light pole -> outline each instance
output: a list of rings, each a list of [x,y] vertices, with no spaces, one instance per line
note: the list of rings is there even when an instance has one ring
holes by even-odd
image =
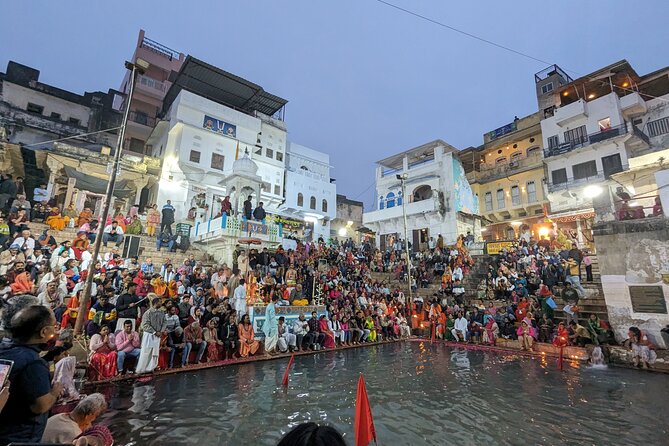
[[[412,266],[410,254],[408,236],[408,229],[406,209],[406,195],[405,182],[408,177],[407,172],[402,174],[397,174],[396,177],[400,182],[402,191],[402,206],[404,229],[405,250],[406,254],[407,262],[408,296],[407,308],[409,309],[409,315],[411,318],[412,312],[412,293],[411,268]]]
[[[125,61],[125,67],[131,71],[130,78],[130,83],[121,128],[120,128],[109,181],[107,185],[104,204],[98,227],[91,261],[87,273],[74,330],[75,335],[80,333],[85,319],[87,307],[91,297],[91,292],[95,267],[99,254],[105,226],[109,211],[117,176],[128,117],[137,74],[143,74],[149,68],[149,63],[139,58],[133,63]]]

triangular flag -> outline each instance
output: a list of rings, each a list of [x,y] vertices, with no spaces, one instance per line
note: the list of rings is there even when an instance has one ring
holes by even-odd
[[[285,371],[282,381],[282,385],[287,387],[289,382],[289,371],[293,363],[295,354],[293,353],[291,356]]]
[[[354,422],[355,446],[368,446],[373,439],[376,443],[376,434],[370,406],[367,393],[364,379],[361,372],[359,379],[357,389],[355,419]]]

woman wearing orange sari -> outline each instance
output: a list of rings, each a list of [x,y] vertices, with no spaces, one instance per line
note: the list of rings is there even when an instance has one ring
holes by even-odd
[[[62,317],[61,325],[61,329],[69,328],[70,323],[74,324],[78,315],[79,311],[80,303],[79,296],[84,290],[79,290],[75,295],[71,297],[67,305],[67,308]],[[91,303],[89,299],[88,304],[86,311],[86,315],[90,310]]]
[[[250,355],[254,355],[258,350],[260,346],[260,343],[254,339],[255,335],[250,319],[249,315],[245,313],[238,327],[240,348],[239,353],[240,357],[246,357]]]
[[[69,220],[69,218],[62,216],[58,207],[52,207],[48,217],[46,218],[45,223],[50,226],[51,229],[61,231],[66,227]]]
[[[161,276],[157,276],[151,280],[151,284],[153,288],[154,293],[159,297],[164,299],[167,295],[167,284],[166,284]]]
[[[122,229],[125,233],[126,229],[126,226],[128,222],[123,214],[124,213],[119,212],[114,219]]]
[[[81,260],[81,254],[86,251],[90,243],[87,233],[84,231],[79,231],[76,238],[72,242],[72,249],[74,252],[76,260]]]
[[[178,285],[176,281],[175,280],[171,280],[167,286],[167,297],[171,299],[177,297],[178,293]]]
[[[86,207],[79,215],[77,226],[81,226],[86,223],[90,223],[92,219],[93,215],[93,214],[90,208]]]

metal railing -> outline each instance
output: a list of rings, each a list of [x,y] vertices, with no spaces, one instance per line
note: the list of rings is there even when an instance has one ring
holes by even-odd
[[[483,181],[514,174],[522,169],[538,167],[543,167],[543,160],[539,153],[535,155],[525,156],[520,158],[516,158],[503,164],[493,166],[484,164],[481,163],[480,170],[474,172],[475,178],[480,181]]]
[[[585,135],[576,138],[545,149],[545,157],[555,156],[570,152],[576,149],[623,135],[627,134],[627,124],[623,124],[618,126],[612,127],[593,134]]]
[[[144,37],[142,41],[141,46],[169,59],[170,61],[174,59],[179,59],[180,53],[165,46],[151,39]]]
[[[128,115],[129,120],[143,125],[151,127],[155,127],[156,119],[147,115],[146,113],[138,112],[134,111],[130,111]]]

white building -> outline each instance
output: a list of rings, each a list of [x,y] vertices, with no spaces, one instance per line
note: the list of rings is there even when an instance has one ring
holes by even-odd
[[[640,77],[627,62],[623,60],[553,90],[554,107],[545,110],[541,125],[547,174],[547,187],[551,210],[551,219],[566,219],[577,222],[576,231],[580,241],[595,214],[593,199],[603,194],[615,193],[621,186],[632,198],[639,193],[633,182],[621,181],[619,177],[632,166],[638,166],[638,160],[644,160],[643,165],[656,163],[658,158],[652,154],[666,149],[666,135],[669,131],[667,99],[669,99],[669,80],[666,69]],[[642,187],[650,188],[650,184],[638,184]]]
[[[448,245],[454,243],[459,235],[471,230],[473,234],[480,235],[480,221],[478,205],[478,198],[474,195],[468,182],[462,165],[457,156],[458,150],[442,140],[436,140],[377,162],[376,174],[377,210],[364,213],[363,224],[375,232],[377,245],[384,251],[396,238],[404,239],[403,200],[400,177],[405,176],[407,225],[409,238],[414,250],[425,248],[430,237],[437,238],[440,233]]]

